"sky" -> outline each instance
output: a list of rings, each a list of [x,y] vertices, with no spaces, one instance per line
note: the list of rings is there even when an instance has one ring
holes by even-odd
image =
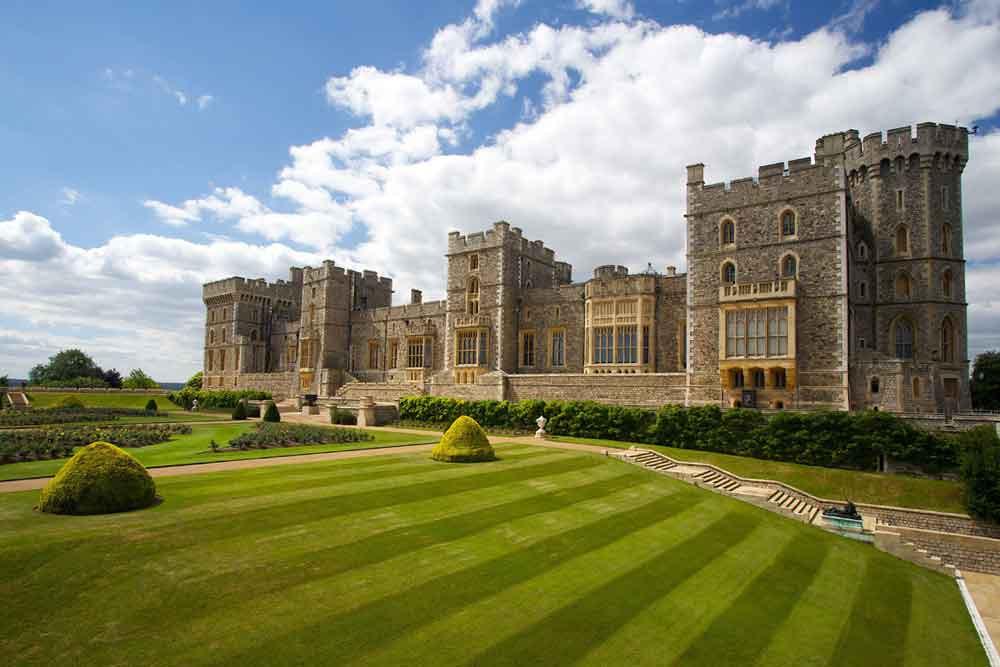
[[[1000,30],[1000,0],[929,3],[894,0],[834,0],[824,3],[783,0],[507,0],[257,3],[175,1],[170,3],[13,1],[0,8],[0,341],[0,374],[18,378],[62,348],[81,347],[105,368],[142,369],[160,381],[182,381],[201,367],[203,328],[202,283],[234,275],[283,279],[290,265],[315,265],[324,260],[393,277],[397,303],[415,286],[429,299],[443,296],[447,232],[484,230],[497,220],[508,220],[573,264],[577,280],[602,263],[685,267],[684,165],[703,161],[709,183],[754,175],[757,166],[811,155],[818,136],[851,128],[869,132],[929,121],[977,126],[963,183],[970,354],[1000,347]]]

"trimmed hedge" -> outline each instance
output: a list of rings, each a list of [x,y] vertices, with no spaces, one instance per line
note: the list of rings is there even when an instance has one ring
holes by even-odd
[[[586,401],[469,401],[439,397],[420,396],[400,399],[400,420],[428,423],[449,423],[463,415],[471,417],[484,427],[534,431],[536,418],[543,414],[548,420],[546,431],[558,435],[672,446],[820,466],[878,470],[882,457],[917,465],[930,472],[954,468],[958,463],[958,446],[954,440],[916,428],[889,413],[872,411],[857,413],[827,411],[805,412],[781,412],[769,417],[757,411],[744,409],[722,411],[718,406],[686,407],[669,404],[657,411],[608,405]]]
[[[190,411],[195,399],[197,399],[199,409],[234,409],[239,402],[245,400],[272,400],[272,395],[268,392],[249,390],[232,391],[226,390],[210,391],[186,388],[167,393],[167,400]]]
[[[246,420],[248,417],[247,410],[247,406],[246,402],[241,400],[236,405],[232,413],[232,420]]]
[[[38,426],[82,422],[97,422],[114,421],[122,417],[140,417],[165,416],[165,414],[154,411],[125,408],[98,408],[76,407],[72,404],[79,401],[73,397],[60,402],[60,406],[52,408],[31,408],[15,410],[8,410],[0,413],[0,427]],[[62,405],[68,403],[68,408]]]
[[[151,412],[156,413],[158,410],[158,406],[155,400],[151,398],[147,402],[145,406],[145,410]]]
[[[339,428],[286,423],[272,423],[263,422],[256,424],[256,428],[230,440],[229,447],[237,449],[283,447],[302,445],[348,443],[375,440],[374,435],[361,429]]]
[[[1000,439],[992,426],[985,425],[974,428],[959,435],[958,439],[962,449],[963,457],[961,473],[965,483],[966,505],[970,515],[993,522],[1000,522]]]
[[[130,454],[107,442],[94,442],[77,452],[42,490],[38,509],[43,512],[62,514],[85,515],[121,512],[152,506],[156,499],[155,485],[147,470]]]
[[[496,458],[495,453],[485,433],[479,424],[471,418],[463,415],[457,418],[444,434],[439,442],[432,450],[431,457],[437,461],[452,462],[475,462],[490,461]]]
[[[118,425],[51,427],[32,429],[0,430],[0,463],[9,463],[27,460],[62,458],[71,456],[74,448],[84,446],[95,441],[104,441],[123,447],[142,447],[169,441],[174,435],[191,434],[191,426],[182,424],[152,424],[148,425]]]

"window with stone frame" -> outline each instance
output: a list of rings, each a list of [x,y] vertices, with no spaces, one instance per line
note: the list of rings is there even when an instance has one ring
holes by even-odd
[[[479,312],[480,286],[478,278],[473,277],[468,280],[467,297],[467,314],[472,315],[477,315]]]
[[[650,328],[647,324],[642,327],[642,339],[641,364],[650,364]]]
[[[913,350],[914,334],[912,325],[907,319],[901,319],[896,323],[895,330],[895,357],[901,359],[911,359],[913,356]]]
[[[474,253],[469,256],[469,271],[477,271],[479,268],[479,255],[476,253]]]
[[[637,362],[637,325],[626,325],[617,327],[617,346],[616,363],[621,364],[633,364]]]
[[[950,209],[950,196],[949,188],[946,184],[941,187],[940,197],[941,209],[946,211]]]
[[[901,189],[897,189],[895,192],[895,207],[897,211],[902,211],[904,208],[904,191]]]
[[[867,245],[863,242],[859,242],[857,248],[857,255],[860,260],[866,260],[868,257],[868,249]]]
[[[721,274],[723,283],[728,284],[734,284],[736,281],[736,268],[735,263],[726,261],[723,265]]]
[[[456,364],[466,366],[485,366],[487,362],[487,349],[488,331],[483,329],[458,332],[456,340]]]
[[[915,377],[912,380],[912,394],[914,399],[920,398],[920,383],[919,378]]]
[[[787,373],[785,368],[775,368],[771,370],[772,380],[772,387],[779,389],[784,389],[787,385]]]
[[[521,356],[522,366],[527,367],[533,367],[535,364],[535,334],[532,330],[521,333]]]
[[[878,394],[880,391],[880,382],[878,377],[872,377],[870,381],[870,394]]]
[[[950,318],[946,317],[942,323],[940,336],[941,340],[941,359],[943,362],[950,363],[954,362],[955,354],[955,337],[954,326]]]
[[[942,295],[947,298],[952,297],[952,273],[950,269],[946,269],[942,274],[941,283],[941,287]]]
[[[425,364],[425,355],[424,357],[425,347],[424,340],[422,337],[408,338],[407,345],[407,368],[414,369],[419,368],[423,368]]]
[[[608,364],[613,363],[613,359],[614,331],[613,327],[608,326],[604,327],[597,327],[593,329],[593,364]]]
[[[781,276],[784,278],[795,278],[797,274],[797,260],[795,256],[791,254],[784,256],[781,262]]]
[[[396,369],[398,366],[399,340],[391,340],[389,344],[389,355],[387,361],[387,368]]]
[[[561,367],[565,365],[565,331],[561,329],[551,331],[550,342],[550,363],[552,367]]]
[[[373,340],[368,342],[368,369],[378,369],[380,366],[380,345],[378,341]]]
[[[726,219],[722,222],[720,230],[720,245],[731,245],[735,243],[735,223],[731,220]]]
[[[739,368],[730,370],[730,378],[732,387],[736,388],[740,388],[744,387],[745,381],[743,370]]]
[[[224,350],[219,350],[219,371],[226,371],[226,350],[222,349]]]
[[[725,312],[726,342],[726,357],[782,357],[788,355],[788,307],[730,310]]]
[[[945,223],[942,225],[941,240],[942,254],[947,256],[951,254],[952,225]]]
[[[895,293],[897,298],[910,298],[911,294],[911,281],[909,275],[904,272],[902,272],[897,275],[895,283]]]
[[[896,254],[905,254],[909,252],[909,236],[908,229],[905,225],[901,225],[896,229],[895,246]]]
[[[752,386],[757,389],[761,389],[765,387],[765,371],[762,369],[753,369],[752,374]]]
[[[861,299],[867,299],[867,285],[866,281],[860,281],[858,284],[858,297]]]
[[[781,216],[781,232],[783,237],[796,236],[796,217],[794,212],[790,210],[785,210]]]

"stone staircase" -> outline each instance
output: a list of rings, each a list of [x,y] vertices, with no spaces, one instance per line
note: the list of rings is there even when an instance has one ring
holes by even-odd
[[[709,486],[724,492],[731,493],[737,490],[742,484],[741,482],[712,468],[702,473],[694,476],[700,486]]]
[[[661,455],[655,452],[650,451],[646,451],[641,454],[633,458],[633,461],[653,470],[664,471],[677,467],[677,464],[668,458]]]
[[[24,392],[18,391],[13,391],[6,394],[10,407],[14,409],[26,409],[30,407],[30,402]]]
[[[776,505],[781,512],[803,520],[808,523],[812,523],[821,508],[792,494],[779,489],[777,490],[767,499],[769,503]]]

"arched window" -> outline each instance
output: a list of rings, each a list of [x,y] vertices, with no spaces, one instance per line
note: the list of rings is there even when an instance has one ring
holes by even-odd
[[[914,336],[912,326],[908,320],[904,319],[900,319],[896,324],[895,339],[895,357],[901,359],[909,359],[913,357],[913,342]]]
[[[891,171],[891,161],[887,158],[885,158],[880,161],[879,170],[880,177],[885,178],[889,176]]]
[[[900,156],[895,159],[894,164],[897,175],[902,175],[904,171],[905,166],[905,162],[904,157]]]
[[[796,221],[794,212],[787,210],[781,214],[781,232],[782,236],[794,236],[796,233]]]
[[[896,254],[904,254],[909,252],[909,240],[908,229],[905,225],[901,225],[897,228],[896,235]]]
[[[950,318],[946,317],[942,323],[941,330],[941,360],[949,363],[954,361],[955,349],[955,340],[954,327]]]
[[[214,329],[209,331],[209,342],[210,344],[214,344],[215,342],[215,331]]]
[[[479,303],[480,291],[479,280],[474,277],[469,279],[466,299],[467,297],[467,313],[470,315],[477,315],[479,312]]]
[[[227,329],[223,328],[221,331],[221,341],[224,343],[228,342],[227,341]]]
[[[860,281],[858,284],[858,298],[863,299],[867,299],[867,285],[866,281]]]
[[[724,245],[735,244],[735,223],[731,220],[726,220],[722,222],[720,233],[720,244]]]
[[[859,242],[857,249],[857,255],[860,260],[866,260],[868,256],[868,250],[867,245],[863,242]]]
[[[911,282],[908,274],[902,272],[897,275],[895,285],[896,298],[910,298],[911,294]]]
[[[728,261],[723,264],[721,273],[722,277],[722,282],[726,284],[734,284],[736,281],[736,267],[734,263]]]
[[[951,246],[952,228],[950,224],[946,223],[942,227],[942,237],[941,241],[942,251],[943,255],[951,255]]]
[[[794,278],[797,274],[797,258],[793,255],[789,254],[784,257],[781,262],[781,276],[784,278]]]
[[[952,273],[950,269],[946,269],[942,274],[941,285],[942,294],[946,297],[952,297]]]

